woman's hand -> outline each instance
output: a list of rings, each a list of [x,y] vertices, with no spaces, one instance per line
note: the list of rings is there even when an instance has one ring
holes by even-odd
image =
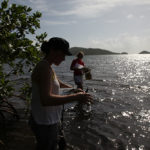
[[[76,88],[78,89],[74,89],[74,93],[85,92],[80,88]]]
[[[92,103],[93,103],[93,99],[91,95],[88,93],[83,92],[79,92],[78,94],[77,92],[78,101],[80,101],[80,102],[88,104],[89,102]]]

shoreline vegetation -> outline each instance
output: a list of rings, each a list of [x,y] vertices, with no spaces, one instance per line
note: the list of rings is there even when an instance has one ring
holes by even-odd
[[[70,50],[73,55],[76,55],[79,51],[83,51],[85,55],[128,55],[128,53],[127,52],[123,52],[119,53],[113,52],[112,51],[99,48],[91,48],[77,47],[71,47]],[[141,51],[141,52],[137,54],[150,54],[150,52],[146,51]]]

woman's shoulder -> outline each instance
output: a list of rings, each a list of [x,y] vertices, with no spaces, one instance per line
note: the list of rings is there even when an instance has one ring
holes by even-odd
[[[37,77],[40,78],[40,76],[44,76],[41,74],[49,74],[51,69],[50,68],[49,64],[48,63],[48,62],[41,60],[41,61],[37,63],[37,64],[33,70],[32,75],[32,79],[37,78]]]
[[[47,61],[43,60],[42,60],[40,61],[39,61],[35,68],[36,69],[44,70],[45,69],[49,69],[50,67],[49,63]]]

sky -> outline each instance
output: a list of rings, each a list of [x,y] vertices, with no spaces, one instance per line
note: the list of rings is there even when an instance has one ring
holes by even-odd
[[[43,14],[40,20],[41,28],[42,29],[38,29],[39,34],[45,32],[48,34],[48,39],[52,37],[56,36],[64,38],[69,41],[71,47],[99,48],[109,50],[115,52],[126,52],[132,54],[138,53],[144,50],[150,51],[150,0],[8,0],[12,3],[15,3],[29,6],[35,11],[39,11]]]

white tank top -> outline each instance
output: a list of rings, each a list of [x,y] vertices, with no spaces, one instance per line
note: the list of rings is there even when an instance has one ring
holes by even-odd
[[[32,115],[34,119],[37,124],[48,125],[54,124],[60,122],[61,119],[62,105],[58,106],[42,106],[39,93],[40,93],[39,90],[39,85],[35,82],[33,80],[32,85],[32,94],[31,109]],[[52,86],[52,93],[58,95],[59,95],[59,91],[60,87],[58,80],[54,73],[54,71],[53,73],[51,68],[50,70],[51,75],[52,73],[52,80],[51,78]]]

